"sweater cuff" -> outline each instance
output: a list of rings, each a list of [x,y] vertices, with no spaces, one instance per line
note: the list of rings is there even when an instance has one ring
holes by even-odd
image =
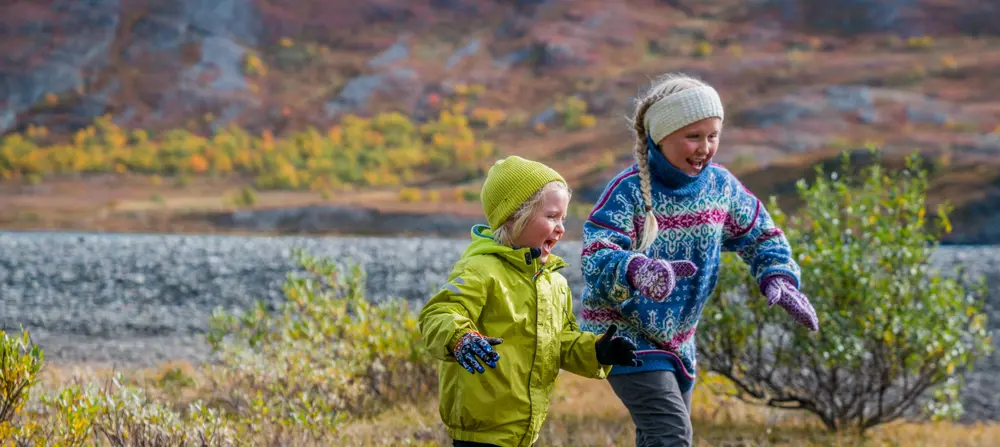
[[[775,280],[781,278],[785,279],[787,282],[793,286],[796,286],[796,280],[789,275],[782,273],[776,273],[766,277],[760,282],[759,287],[759,292],[762,294],[766,294],[767,287]]]

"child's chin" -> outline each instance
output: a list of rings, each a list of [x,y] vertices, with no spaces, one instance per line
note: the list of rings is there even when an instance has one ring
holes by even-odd
[[[548,259],[550,255],[551,252],[545,247],[543,247],[541,251],[541,253],[539,257],[540,262],[545,263]]]

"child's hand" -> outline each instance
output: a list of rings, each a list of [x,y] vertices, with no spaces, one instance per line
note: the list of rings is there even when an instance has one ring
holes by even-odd
[[[498,353],[493,350],[492,346],[497,345],[503,342],[501,338],[486,337],[476,331],[472,331],[462,336],[456,344],[453,354],[459,364],[471,373],[477,372],[482,373],[486,371],[476,359],[476,355],[488,364],[492,368],[496,368],[496,363],[500,357]]]
[[[777,304],[783,308],[789,315],[799,323],[813,331],[818,331],[818,320],[814,309],[806,296],[796,289],[793,284],[783,277],[777,277],[770,281],[766,286],[764,293],[768,300],[767,303],[769,307]]]
[[[609,328],[596,342],[596,349],[598,362],[603,365],[642,366],[643,362],[641,359],[637,359],[635,354],[636,346],[628,337],[614,336],[617,331],[617,325],[612,324]]]
[[[658,302],[666,299],[673,290],[676,284],[676,278],[693,277],[697,271],[696,265],[690,261],[667,261],[640,256],[630,262],[627,275],[629,283],[644,296]]]

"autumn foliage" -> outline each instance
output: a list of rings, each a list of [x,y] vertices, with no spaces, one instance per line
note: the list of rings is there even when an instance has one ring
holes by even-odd
[[[234,126],[222,130],[211,136],[203,136],[181,129],[171,130],[155,136],[143,130],[130,130],[119,127],[108,117],[101,117],[92,125],[75,133],[66,141],[52,140],[44,128],[31,128],[22,134],[11,134],[0,140],[0,180],[20,179],[37,180],[51,176],[78,173],[131,173],[173,175],[237,175],[250,177],[259,189],[329,189],[346,185],[369,186],[392,186],[404,184],[422,174],[431,175],[445,170],[477,172],[481,161],[495,155],[495,148],[488,142],[478,140],[466,116],[443,109],[435,120],[420,124],[399,113],[384,113],[368,118],[350,115],[324,131],[312,127],[280,138],[266,130],[256,136]],[[497,117],[476,117],[481,120],[496,123]]]

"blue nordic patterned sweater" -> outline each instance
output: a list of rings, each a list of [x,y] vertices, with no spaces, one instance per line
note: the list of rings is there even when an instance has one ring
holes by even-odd
[[[624,374],[654,370],[674,370],[683,392],[693,388],[696,372],[695,333],[704,305],[715,289],[722,251],[736,252],[748,266],[758,285],[771,275],[785,275],[798,287],[800,283],[800,271],[784,234],[774,223],[761,201],[745,188],[737,178],[720,165],[712,164],[696,176],[691,176],[672,166],[653,145],[649,155],[652,189],[652,206],[659,228],[657,239],[646,252],[636,253],[632,248],[644,225],[645,211],[637,165],[622,171],[608,184],[584,225],[582,265],[586,286],[582,296],[581,329],[602,334],[612,324],[617,324],[621,333],[630,336],[638,345],[637,354],[645,364],[640,367],[615,366],[610,374]],[[677,279],[675,289],[665,301],[659,303],[642,296],[627,282],[626,273],[629,261],[640,255],[667,260],[691,260],[699,269],[694,277]]]

